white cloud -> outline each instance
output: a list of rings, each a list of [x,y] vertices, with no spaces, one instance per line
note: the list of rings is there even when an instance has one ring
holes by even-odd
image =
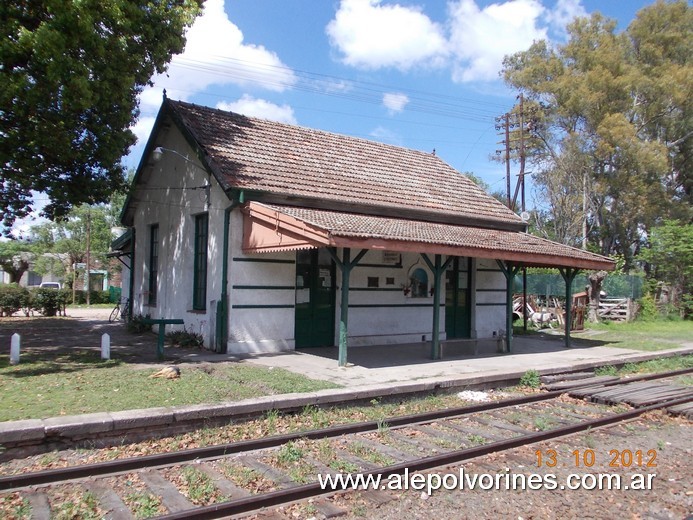
[[[492,80],[497,79],[505,55],[525,50],[536,40],[547,38],[547,30],[538,26],[539,17],[544,13],[544,7],[536,0],[513,0],[500,4],[492,4],[480,10],[474,0],[460,0],[449,5],[449,11],[451,32],[450,39],[451,49],[456,58],[453,68],[453,80],[461,82]]]
[[[403,146],[402,140],[400,136],[394,132],[381,126],[378,126],[368,134],[377,141],[398,146]]]
[[[578,17],[586,17],[588,14],[580,0],[558,0],[555,7],[546,11],[545,19],[556,32],[564,37],[567,33],[566,26]]]
[[[190,100],[195,94],[205,91],[209,86],[231,84],[243,86],[253,85],[274,91],[284,91],[297,81],[293,71],[284,65],[276,54],[262,46],[246,43],[240,29],[230,21],[225,11],[223,0],[206,0],[203,13],[188,30],[185,50],[182,54],[174,56],[166,73],[152,77],[153,86],[145,88],[140,95],[140,105],[141,115],[136,125],[131,128],[138,138],[138,143],[130,149],[129,155],[123,160],[128,167],[135,165],[152,128],[156,114],[162,102],[164,88],[171,99]]]
[[[221,102],[217,104],[217,108],[222,110],[234,112],[248,116],[261,118],[291,124],[297,124],[297,122],[292,108],[286,104],[280,106],[265,100],[253,98],[245,93],[239,100],[231,103]]]
[[[448,5],[445,29],[430,19],[420,7],[403,6],[395,3],[386,3],[382,0],[341,0],[335,16],[326,29],[331,44],[345,64],[361,69],[395,68],[406,71],[416,67],[449,66],[452,71],[452,79],[457,82],[492,81],[497,79],[504,56],[528,49],[535,40],[548,39],[549,31],[559,38],[565,36],[565,26],[577,16],[587,15],[581,0],[557,0],[553,7],[544,6],[546,0],[515,0],[493,3],[481,8],[476,0],[451,0]]]
[[[383,104],[387,107],[390,114],[401,112],[404,108],[409,102],[408,96],[402,93],[386,93],[383,97]]]
[[[156,117],[152,116],[142,116],[138,118],[137,123],[131,129],[138,139],[138,143],[145,143],[149,137],[155,123]]]
[[[166,88],[169,96],[176,99],[187,99],[213,85],[233,84],[238,85],[256,85],[274,91],[283,91],[296,81],[293,72],[283,64],[276,54],[259,45],[245,43],[243,34],[239,28],[230,21],[225,11],[223,0],[206,0],[203,15],[199,17],[188,31],[186,47],[182,54],[174,56],[167,73],[153,77],[154,87],[145,90],[140,97],[142,110],[157,109],[161,102],[163,89]]]
[[[380,5],[382,0],[342,0],[334,19],[328,24],[326,31],[332,44],[343,56],[343,62],[351,66],[373,69],[392,67],[402,70],[407,70],[416,65],[425,64],[440,64],[446,48],[446,41],[441,27],[432,21],[418,8],[396,5]]]

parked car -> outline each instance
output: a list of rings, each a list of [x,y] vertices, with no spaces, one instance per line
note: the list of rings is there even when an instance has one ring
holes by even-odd
[[[61,289],[61,284],[58,282],[42,282],[40,285],[41,288],[57,289]]]

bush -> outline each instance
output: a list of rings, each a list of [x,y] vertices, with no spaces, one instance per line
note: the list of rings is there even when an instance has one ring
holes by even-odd
[[[145,332],[150,331],[152,326],[150,324],[146,324],[143,320],[151,318],[149,314],[145,316],[138,314],[133,316],[127,323],[127,328],[128,332],[133,333],[141,333]]]
[[[31,300],[30,292],[26,288],[14,283],[0,285],[0,316],[10,316],[21,309],[29,309]]]
[[[166,334],[166,338],[172,345],[176,345],[185,348],[196,348],[201,349],[203,346],[204,340],[202,335],[191,331],[183,330],[176,331],[173,331]]]
[[[525,372],[519,381],[519,385],[523,387],[534,388],[538,388],[541,384],[540,374],[537,370],[531,369]]]
[[[638,305],[637,319],[644,321],[651,321],[655,320],[659,317],[659,313],[654,298],[651,294],[647,294],[637,301]]]
[[[110,293],[109,291],[90,291],[90,304],[105,304],[112,303]],[[75,303],[81,305],[86,304],[86,291],[82,290],[76,290],[75,293]]]
[[[71,300],[71,294],[69,290],[61,289],[38,288],[31,292],[31,307],[45,316],[55,316],[59,310],[62,310]]]

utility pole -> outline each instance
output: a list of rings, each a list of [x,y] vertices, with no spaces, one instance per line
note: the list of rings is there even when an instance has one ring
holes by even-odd
[[[86,302],[89,307],[90,304],[90,230],[91,225],[90,218],[90,208],[88,208],[87,211],[86,244]]]
[[[506,186],[507,206],[512,209],[511,200],[511,189],[510,166],[510,114],[506,113],[496,119],[497,123],[496,128],[497,130],[504,129],[504,140],[498,143],[505,146],[504,150],[496,150],[497,155],[504,152],[505,156],[506,174]]]

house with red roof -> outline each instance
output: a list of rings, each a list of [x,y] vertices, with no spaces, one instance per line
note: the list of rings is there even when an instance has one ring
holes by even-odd
[[[165,98],[136,174],[121,221],[130,228],[127,250],[132,271],[128,290],[135,313],[163,319],[184,319],[186,329],[203,334],[206,348],[220,352],[239,353],[277,352],[302,348],[339,345],[339,365],[347,364],[347,347],[430,341],[432,358],[439,358],[442,339],[479,339],[506,336],[510,348],[513,279],[522,265],[558,268],[570,281],[579,270],[614,269],[610,259],[528,234],[526,222],[434,154],[246,116]]]

